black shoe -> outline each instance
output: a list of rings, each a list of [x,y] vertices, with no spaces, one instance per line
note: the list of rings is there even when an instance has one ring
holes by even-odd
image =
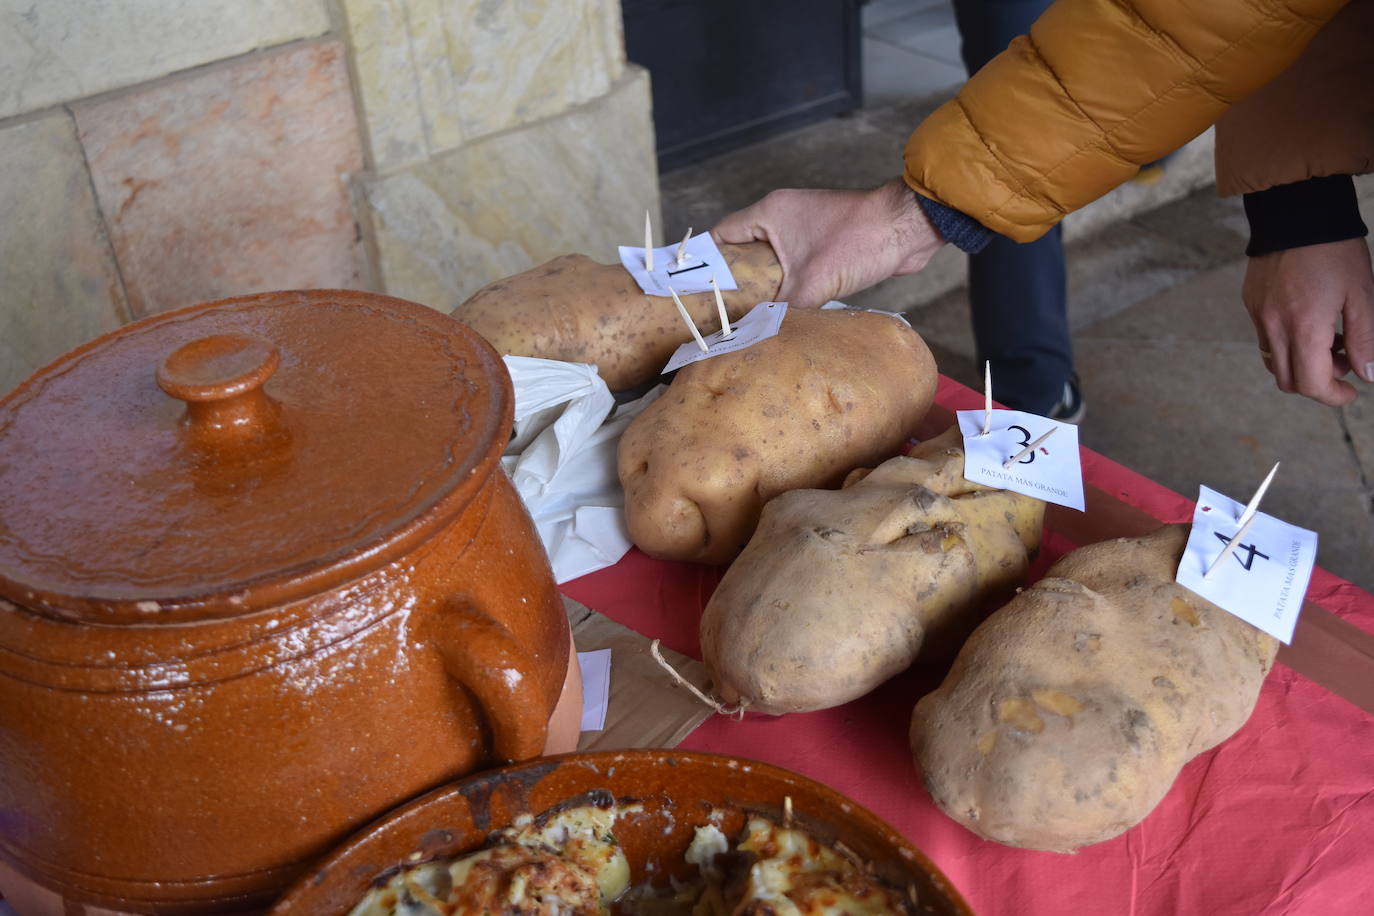
[[[1083,420],[1086,413],[1086,405],[1081,393],[1078,375],[1074,372],[1065,383],[1063,396],[1060,400],[1049,412],[1046,416],[1052,419],[1071,424],[1078,424]]]

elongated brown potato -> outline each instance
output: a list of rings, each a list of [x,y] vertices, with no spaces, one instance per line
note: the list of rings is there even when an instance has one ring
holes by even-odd
[[[1065,852],[1115,837],[1144,819],[1168,791],[1185,763],[1231,736],[1249,718],[1279,646],[1273,638],[1173,581],[1187,538],[1187,526],[1172,525],[1140,538],[1113,540],[1080,548],[1058,561],[1043,578],[981,624],[965,644],[943,684],[916,704],[909,734],[916,762],[936,803],[950,816],[982,837],[1013,846]]]
[[[621,264],[601,264],[582,254],[566,255],[484,287],[452,312],[453,316],[481,334],[499,353],[595,364],[611,390],[632,388],[654,379],[680,344],[692,339],[671,298],[645,296]],[[723,292],[729,316],[735,321],[761,301],[773,301],[782,280],[782,270],[771,247],[765,241],[740,245],[719,245],[739,289]],[[720,329],[714,295],[708,292],[680,297],[703,334]]]
[[[947,661],[986,612],[1004,602],[1022,581],[1041,534],[1044,503],[1031,497],[986,487],[963,479],[963,448],[957,427],[917,448],[909,457],[892,458],[842,490],[793,490],[767,503],[756,533],[708,602],[701,621],[701,647],[717,693],[729,703],[740,703],[754,711],[777,714],[828,708],[862,696],[921,657]]]
[[[875,464],[894,454],[929,408],[937,380],[934,360],[921,337],[902,321],[882,313],[841,310],[789,310],[778,335],[745,349],[691,364],[679,371],[670,388],[627,427],[619,446],[619,475],[626,492],[626,517],[632,539],[642,550],[656,557],[719,564],[731,561],[750,539],[766,501],[790,489],[837,486],[852,468]]]

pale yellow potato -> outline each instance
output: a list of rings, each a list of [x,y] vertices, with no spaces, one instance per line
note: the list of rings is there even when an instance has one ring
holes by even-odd
[[[1080,548],[1058,561],[1043,578],[981,624],[968,640],[941,686],[917,702],[909,732],[915,761],[937,806],[979,836],[1009,845],[1064,852],[1115,837],[1144,819],[1168,791],[1186,762],[1228,738],[1249,718],[1277,651],[1278,641],[1173,581],[1187,538],[1188,527],[1174,524],[1141,538],[1119,539]]]
[[[522,273],[487,285],[454,310],[451,315],[483,336],[499,353],[593,364],[612,390],[632,388],[654,379],[680,344],[692,339],[671,298],[645,296],[622,264],[601,264],[579,253],[560,257]],[[740,245],[718,245],[739,289],[723,292],[728,314],[733,322],[760,302],[774,300],[782,279],[782,270],[770,244],[759,242]],[[720,325],[713,293],[680,296],[703,335],[719,330]]]
[[[937,379],[934,360],[921,337],[903,322],[887,314],[842,310],[789,310],[778,335],[742,350],[693,363],[680,370],[668,390],[631,422],[620,440],[618,460],[629,532],[635,544],[654,557],[720,564],[730,562],[749,541],[765,503],[778,494],[797,488],[837,486],[852,468],[876,463],[895,453],[930,407]]]
[[[1004,602],[1022,581],[1041,534],[1044,503],[1037,499],[969,482],[963,478],[964,455],[957,427],[915,449],[910,457],[892,458],[842,490],[793,490],[770,501],[748,546],[730,568],[705,609],[701,623],[701,647],[718,696],[752,710],[775,714],[814,710],[842,704],[863,695],[920,658],[947,661],[984,614]]]

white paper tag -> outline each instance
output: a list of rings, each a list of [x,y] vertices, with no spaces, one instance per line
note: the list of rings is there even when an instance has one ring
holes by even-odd
[[[983,410],[958,411],[957,415],[965,450],[965,478],[971,481],[1024,494],[1046,501],[1083,511],[1085,507],[1077,427],[1022,411],[998,409],[992,411],[990,433],[982,435],[985,414]],[[1052,429],[1056,430],[1051,436],[1007,469],[1003,464]]]
[[[821,310],[843,310],[869,312],[885,315],[895,319],[909,327],[913,327],[908,319],[901,313],[878,309],[854,307],[837,300],[831,300],[820,306]]]
[[[761,302],[732,326],[730,335],[726,337],[723,329],[702,338],[709,348],[703,352],[695,340],[682,344],[661,371],[667,373],[688,364],[725,354],[739,351],[761,341],[777,335],[787,310],[787,303]]]
[[[734,290],[738,288],[726,261],[708,231],[689,238],[687,243],[683,263],[677,263],[678,244],[654,249],[654,270],[650,273],[645,266],[645,249],[623,246],[618,248],[621,263],[634,278],[644,293],[653,296],[670,297],[670,285],[679,295],[710,291],[712,275],[721,290]]]
[[[1179,565],[1176,582],[1287,644],[1291,639],[1316,560],[1317,534],[1258,511],[1245,538],[1208,581],[1203,576],[1238,530],[1237,520],[1246,506],[1202,485],[1187,546]]]
[[[611,649],[601,649],[588,652],[577,652],[577,658],[583,682],[583,704],[580,727],[582,731],[599,731],[604,729],[609,699],[611,664]]]

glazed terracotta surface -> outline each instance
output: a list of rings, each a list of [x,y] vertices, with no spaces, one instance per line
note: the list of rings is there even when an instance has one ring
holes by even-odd
[[[538,760],[478,775],[435,791],[360,831],[309,873],[303,876],[271,910],[269,916],[345,916],[377,877],[400,864],[457,855],[481,848],[492,831],[508,825],[521,813],[537,814],[596,789],[607,789],[619,799],[640,801],[644,811],[622,817],[614,831],[631,865],[633,882],[666,883],[669,874],[688,878],[692,869],[683,859],[696,827],[706,824],[714,808],[726,813],[724,819],[712,819],[728,837],[740,833],[748,813],[757,813],[781,822],[785,797],[791,798],[794,822],[825,843],[842,842],[897,888],[914,887],[923,911],[934,914],[972,914],[962,897],[923,854],[878,817],[826,786],[779,767],[741,759],[700,753],[652,749],[574,754]]]
[[[344,835],[419,792],[495,762],[539,755],[568,669],[571,638],[542,545],[498,461],[509,435],[514,398],[495,352],[464,326],[424,307],[362,292],[315,291],[246,297],[156,316],[94,341],[42,370],[0,402],[0,856],[27,877],[70,898],[141,912],[221,912],[260,906]]]

